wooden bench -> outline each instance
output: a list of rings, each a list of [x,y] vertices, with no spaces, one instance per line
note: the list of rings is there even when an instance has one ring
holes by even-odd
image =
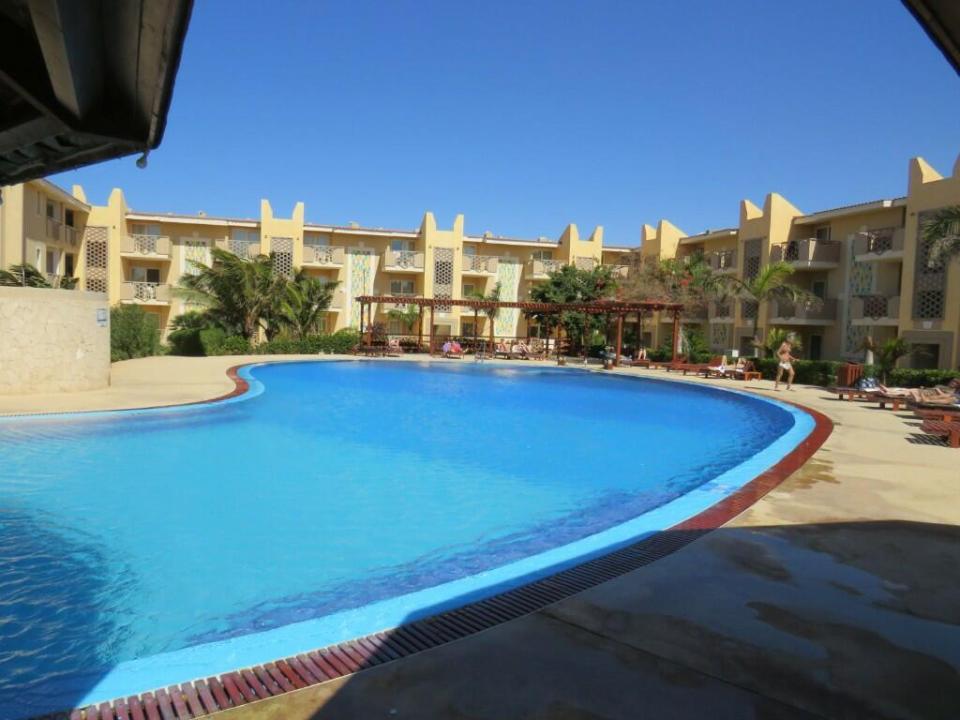
[[[932,420],[928,419],[923,421],[921,428],[924,433],[937,436],[946,437],[949,447],[956,448],[960,448],[960,422],[947,422],[940,420]]]

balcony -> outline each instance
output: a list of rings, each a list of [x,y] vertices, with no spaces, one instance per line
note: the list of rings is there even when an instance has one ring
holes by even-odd
[[[903,259],[904,245],[904,228],[888,227],[887,228],[873,229],[858,233],[854,240],[854,255],[857,262],[870,262],[899,261]]]
[[[342,289],[337,289],[334,293],[330,304],[327,309],[330,312],[340,312],[345,306],[345,291]]]
[[[171,242],[169,237],[163,236],[134,234],[125,236],[122,241],[121,256],[154,259],[169,260],[171,252]]]
[[[900,299],[899,295],[892,296],[876,295],[858,296],[851,298],[851,322],[855,325],[890,326],[896,326],[899,322]]]
[[[62,223],[58,220],[51,217],[46,217],[46,234],[48,238],[58,242],[62,241]]]
[[[707,258],[709,264],[712,270],[716,273],[726,274],[735,273],[737,269],[737,255],[736,250],[730,250],[718,251],[710,253]]]
[[[219,249],[224,250],[244,259],[252,259],[261,254],[261,244],[255,241],[236,239],[227,239],[225,240],[218,240],[216,244]]]
[[[422,251],[408,250],[397,250],[387,249],[384,254],[384,270],[392,272],[406,272],[421,273],[424,269],[424,254]]]
[[[79,242],[79,236],[78,238],[77,228],[67,225],[63,225],[63,238],[65,243],[73,246],[77,246]]]
[[[468,255],[464,254],[463,261],[462,274],[468,275],[495,276],[498,270],[499,260],[498,256],[474,255]]]
[[[613,264],[604,264],[604,267],[610,268],[613,277],[619,279],[624,279],[628,276],[630,267],[629,265]]]
[[[120,302],[150,305],[168,305],[170,301],[170,284],[135,281],[123,281],[120,288]]]
[[[712,323],[733,323],[733,302],[729,300],[724,302],[718,301],[714,301],[710,303],[709,310],[709,321]]]
[[[770,252],[770,262],[786,262],[798,270],[808,269],[815,270],[836,268],[840,265],[841,243],[834,241],[818,240],[814,238],[807,238],[793,240],[772,246]]]
[[[526,275],[528,279],[548,279],[550,274],[559,270],[565,265],[561,260],[543,259],[535,259],[528,261],[527,266]]]
[[[405,311],[407,307],[408,303],[404,301],[404,298],[418,298],[423,296],[415,293],[387,293],[386,295],[390,297],[396,298],[397,302],[385,302],[380,305],[380,312],[387,313],[394,310],[399,311]]]
[[[574,260],[574,266],[580,270],[591,271],[596,267],[598,263],[596,259],[591,257],[576,257]]]
[[[313,267],[338,268],[343,267],[345,256],[345,248],[337,246],[330,246],[305,244],[303,251],[303,265]]]
[[[768,324],[777,325],[830,325],[835,322],[837,314],[837,301],[833,299],[825,299],[819,307],[812,307],[784,300],[778,300],[770,302]]]

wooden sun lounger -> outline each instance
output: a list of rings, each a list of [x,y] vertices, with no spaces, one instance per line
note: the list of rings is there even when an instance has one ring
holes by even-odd
[[[878,400],[880,409],[885,409],[887,405],[890,405],[892,411],[898,411],[905,408],[909,404],[911,399],[909,397],[893,395],[887,395],[881,392],[879,393],[872,393],[873,397],[869,398],[871,400]]]
[[[960,422],[960,408],[953,408],[947,407],[941,408],[924,408],[914,406],[914,411],[915,415],[923,419],[936,420],[947,422]]]
[[[858,399],[873,400],[878,398],[878,391],[867,391],[849,387],[842,387],[832,386],[827,388],[827,391],[838,396],[838,400],[849,400]]]
[[[941,437],[945,437],[949,446],[953,448],[960,448],[960,422],[947,422],[940,420],[928,420],[923,421],[921,428],[924,433]]]

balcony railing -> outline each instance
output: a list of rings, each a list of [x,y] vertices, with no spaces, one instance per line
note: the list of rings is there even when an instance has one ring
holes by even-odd
[[[61,239],[61,233],[62,223],[58,220],[51,217],[46,217],[46,233],[47,237],[58,241]]]
[[[788,324],[792,321],[809,322],[834,322],[837,314],[837,301],[833,299],[827,299],[815,306],[783,300],[771,301],[769,322],[782,322]]]
[[[839,264],[840,260],[841,243],[834,241],[818,240],[814,238],[792,240],[772,246],[770,253],[770,262],[781,262],[794,263],[801,267],[808,265],[814,265],[820,268]]]
[[[710,317],[716,319],[733,319],[733,306],[732,302],[725,302],[715,301],[711,303],[710,310]]]
[[[868,295],[866,296],[856,296],[851,299],[851,320],[867,320],[878,321],[882,320],[899,321],[900,296]]]
[[[424,267],[424,254],[422,251],[408,250],[395,250],[389,249],[385,251],[384,260],[385,269],[396,270],[423,271]]]
[[[463,255],[463,268],[462,272],[475,274],[494,275],[498,272],[499,260],[497,256],[478,255]]]
[[[736,268],[737,254],[735,249],[713,252],[709,254],[708,259],[709,264],[714,272],[722,273],[735,272]]]
[[[303,263],[306,265],[312,265],[330,267],[342,267],[345,257],[345,248],[337,246],[330,246],[305,244],[303,254]]]
[[[122,247],[122,254],[135,255],[147,257],[156,257],[169,258],[171,251],[171,242],[169,237],[152,235],[138,234],[132,234],[123,238]]]
[[[550,274],[559,270],[565,265],[561,260],[545,259],[535,259],[528,262],[528,268],[529,276],[535,278],[547,278]]]
[[[63,226],[64,242],[72,246],[76,246],[78,243],[78,236],[76,227],[65,225]]]
[[[854,240],[854,254],[861,260],[882,259],[886,256],[896,255],[901,258],[904,248],[904,229],[896,226],[869,230],[858,233]]]
[[[397,302],[385,302],[381,304],[380,310],[385,313],[389,312],[393,310],[402,311],[406,310],[408,303],[403,299],[408,298],[418,298],[423,296],[416,293],[386,293],[387,296],[395,298]]]
[[[169,284],[137,281],[124,281],[121,285],[120,300],[124,302],[143,303],[169,303],[170,299],[170,288]]]
[[[610,267],[613,277],[622,279],[627,277],[629,273],[629,265],[613,264],[604,264],[605,267]]]
[[[217,245],[220,249],[228,251],[241,258],[248,259],[252,259],[258,256],[261,252],[261,245],[258,241],[243,239],[233,239],[217,240]]]

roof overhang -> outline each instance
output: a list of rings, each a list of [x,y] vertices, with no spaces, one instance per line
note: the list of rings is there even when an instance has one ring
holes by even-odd
[[[902,0],[904,6],[908,9],[951,64],[956,72],[960,75],[960,4],[955,0]]]
[[[91,163],[151,150],[159,145],[164,132],[174,84],[193,4],[192,0],[131,0],[125,3],[108,0],[5,0],[0,6],[0,186],[22,182]]]

